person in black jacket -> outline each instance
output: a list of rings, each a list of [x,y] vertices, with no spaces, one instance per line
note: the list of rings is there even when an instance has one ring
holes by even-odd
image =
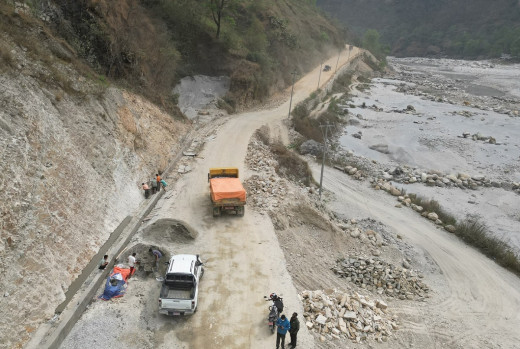
[[[297,334],[299,330],[300,326],[300,324],[298,318],[297,319],[298,314],[294,311],[290,320],[290,327],[289,334],[290,332],[291,342],[289,343],[289,347],[294,348],[296,347],[297,341]]]

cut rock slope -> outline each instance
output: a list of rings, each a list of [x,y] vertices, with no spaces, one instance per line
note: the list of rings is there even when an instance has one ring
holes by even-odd
[[[176,120],[152,104],[138,96],[113,88],[106,89],[96,97],[71,95],[44,85],[30,74],[45,67],[25,56],[23,49],[13,53],[26,63],[25,68],[0,75],[0,146],[0,207],[1,217],[0,272],[2,276],[0,283],[0,310],[3,315],[0,321],[0,337],[6,339],[0,343],[1,348],[21,346],[40,323],[53,317],[55,308],[65,299],[65,291],[108,238],[113,229],[139,206],[143,198],[139,185],[158,171],[163,170],[190,126],[182,121]],[[83,88],[89,88],[89,83],[71,71],[69,76]]]

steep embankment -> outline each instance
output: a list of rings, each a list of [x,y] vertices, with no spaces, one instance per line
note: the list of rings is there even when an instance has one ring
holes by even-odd
[[[72,281],[96,253],[122,219],[138,207],[143,199],[139,184],[165,168],[190,126],[182,120],[177,120],[142,98],[85,78],[79,74],[71,63],[58,59],[49,49],[49,45],[41,45],[37,54],[33,47],[19,45],[15,39],[4,34],[0,38],[3,53],[0,78],[0,195],[1,229],[0,259],[1,289],[0,306],[0,348],[20,347],[40,323],[52,317],[56,306],[64,300],[64,293]],[[59,50],[67,50],[42,32],[29,30],[27,34],[37,40],[46,39]]]

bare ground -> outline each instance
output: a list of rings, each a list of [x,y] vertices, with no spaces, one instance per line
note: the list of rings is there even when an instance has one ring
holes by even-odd
[[[279,107],[233,116],[214,131],[203,132],[205,147],[195,159],[187,160],[193,171],[172,179],[171,192],[161,200],[155,216],[135,238],[133,243],[158,244],[172,253],[199,253],[206,262],[206,272],[201,284],[199,310],[194,316],[182,319],[159,316],[157,302],[159,282],[140,274],[130,281],[128,293],[122,299],[112,302],[95,301],[73,330],[62,347],[131,348],[263,348],[274,347],[275,337],[270,334],[266,325],[267,305],[262,296],[274,291],[283,294],[287,313],[304,311],[297,293],[307,289],[336,289],[364,292],[338,278],[330,269],[339,255],[371,255],[371,246],[351,237],[340,228],[341,223],[355,218],[362,229],[373,229],[384,237],[381,257],[397,265],[406,255],[412,262],[414,268],[421,270],[433,291],[430,298],[422,302],[387,299],[390,311],[398,315],[401,328],[385,343],[354,344],[349,341],[322,341],[305,328],[303,318],[299,348],[348,348],[367,347],[390,348],[518,348],[519,341],[520,280],[513,275],[410,210],[396,208],[394,199],[381,191],[373,191],[366,183],[352,180],[340,171],[327,169],[323,205],[318,201],[315,193],[275,175],[269,154],[248,153],[247,147],[255,130],[268,123],[273,138],[288,139],[286,125],[282,122],[288,107],[287,101]],[[247,206],[244,218],[231,216],[214,219],[210,213],[206,174],[208,167],[239,166],[242,178],[262,177],[286,189],[272,202]],[[197,232],[194,240],[163,236],[165,219],[176,219],[185,222]],[[293,102],[303,99],[313,91],[318,73],[316,69],[296,84]],[[263,168],[251,169],[245,164],[256,156],[262,156],[266,160]],[[319,169],[313,165],[314,174],[318,179]],[[260,193],[249,196],[250,204]]]

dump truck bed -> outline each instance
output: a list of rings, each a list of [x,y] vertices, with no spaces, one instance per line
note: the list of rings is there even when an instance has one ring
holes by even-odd
[[[240,202],[246,202],[246,192],[242,184],[238,178],[224,177],[222,178],[210,178],[210,184],[211,198],[213,202],[217,202],[231,200],[235,199]]]

